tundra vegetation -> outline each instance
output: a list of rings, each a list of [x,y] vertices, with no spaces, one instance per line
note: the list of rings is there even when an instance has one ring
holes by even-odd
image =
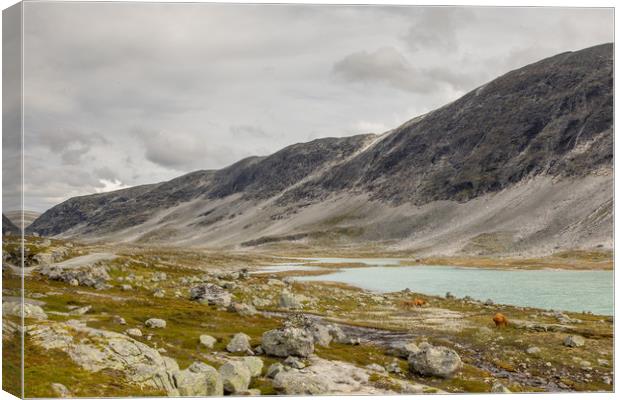
[[[406,291],[378,294],[342,284],[294,281],[293,275],[331,271],[351,264],[329,264],[319,271],[260,272],[263,266],[296,261],[291,249],[270,247],[268,251],[235,252],[116,244],[92,244],[27,236],[24,272],[24,376],[26,397],[183,395],[366,394],[477,392],[612,391],[613,370],[613,319],[605,316],[535,309],[451,296],[432,296]],[[5,235],[3,251],[3,390],[20,395],[20,277],[18,237]],[[522,268],[561,263],[575,267],[583,257],[604,268],[610,261],[605,256],[580,253],[560,255],[530,263],[521,260]],[[506,268],[515,267],[516,261],[502,260]]]

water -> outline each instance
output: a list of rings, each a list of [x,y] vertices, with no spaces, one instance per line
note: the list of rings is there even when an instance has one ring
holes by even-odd
[[[273,273],[287,271],[309,271],[322,270],[323,268],[316,266],[308,266],[303,263],[287,263],[285,264],[281,264],[263,267],[259,270],[250,272],[251,274],[272,272]]]
[[[332,281],[341,282],[377,292],[392,292],[408,288],[415,292],[432,295],[444,295],[449,291],[458,297],[469,296],[483,301],[489,298],[497,303],[577,312],[590,311],[596,314],[613,315],[613,271],[532,270],[503,270],[464,268],[444,266],[407,266],[395,267],[375,266],[373,267],[341,269],[329,275],[296,277],[303,281]]]

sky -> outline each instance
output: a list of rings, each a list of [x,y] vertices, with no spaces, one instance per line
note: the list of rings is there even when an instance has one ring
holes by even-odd
[[[286,146],[323,137],[383,132],[447,103],[506,72],[555,54],[613,41],[613,13],[612,9],[335,6],[130,3],[73,3],[35,2],[24,5],[24,72],[25,208],[41,212],[71,197],[167,180],[194,170],[221,168],[250,155],[268,155]]]

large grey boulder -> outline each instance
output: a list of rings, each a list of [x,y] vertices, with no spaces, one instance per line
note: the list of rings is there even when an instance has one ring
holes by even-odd
[[[227,307],[229,306],[232,300],[232,295],[220,286],[210,283],[206,283],[193,287],[190,291],[190,299],[206,304]]]
[[[441,346],[436,346],[426,345],[416,352],[410,354],[408,361],[410,370],[425,376],[434,376],[444,378],[451,378],[462,366],[462,362],[459,355],[454,350]]]
[[[233,353],[240,352],[252,352],[250,342],[250,337],[244,333],[236,333],[226,347],[226,350]]]
[[[265,332],[262,337],[262,342],[261,346],[266,354],[281,357],[287,357],[291,355],[303,357],[307,357],[314,352],[314,337],[305,328],[289,326]]]
[[[224,390],[228,393],[234,394],[246,391],[248,389],[252,375],[250,370],[244,362],[238,361],[228,361],[218,369],[222,379]]]
[[[201,362],[195,362],[185,370],[174,373],[174,382],[178,390],[180,396],[223,396],[223,382],[221,376],[215,368]]]
[[[342,395],[355,394],[369,395],[398,394],[387,387],[378,387],[371,378],[372,372],[349,363],[338,361],[331,361],[312,356],[308,360],[310,365],[302,369],[289,368],[289,369],[275,367],[273,372],[278,371],[273,378],[273,386],[279,394],[290,395],[323,395],[338,394]],[[386,377],[386,381],[393,383],[393,387],[399,387],[403,393],[422,393],[426,391],[441,392],[424,385],[409,383],[405,381]]]
[[[47,322],[32,326],[28,326],[26,331],[32,344],[39,346],[46,350],[59,350],[65,352],[73,362],[89,372],[96,372],[106,369],[117,371],[128,381],[142,386],[146,386],[166,391],[169,396],[177,396],[178,392],[173,381],[173,374],[179,370],[177,363],[172,359],[161,355],[157,350],[126,335],[119,333],[87,327],[83,322],[71,320],[66,322]]]

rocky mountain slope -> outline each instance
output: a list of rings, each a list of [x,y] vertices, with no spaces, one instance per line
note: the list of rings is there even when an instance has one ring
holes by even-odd
[[[21,233],[19,227],[14,224],[9,218],[7,218],[5,214],[2,214],[2,233],[3,235],[10,234],[17,234]]]
[[[345,138],[327,138],[290,146],[268,157],[250,157],[219,171],[197,171],[167,182],[70,199],[45,212],[27,230],[43,235],[102,240],[179,244],[216,247],[232,245],[253,246],[284,242],[331,246],[370,243],[434,253],[516,254],[549,253],[560,249],[612,247],[613,177],[613,44],[606,44],[578,51],[560,54],[508,73],[476,89],[444,107],[414,119],[382,135],[363,135]]]

